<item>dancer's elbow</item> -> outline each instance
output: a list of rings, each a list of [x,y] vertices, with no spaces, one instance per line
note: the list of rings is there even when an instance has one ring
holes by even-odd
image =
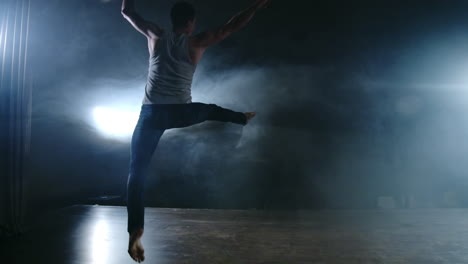
[[[133,11],[127,8],[123,8],[125,9],[121,9],[121,14],[124,18],[128,18],[132,16]]]

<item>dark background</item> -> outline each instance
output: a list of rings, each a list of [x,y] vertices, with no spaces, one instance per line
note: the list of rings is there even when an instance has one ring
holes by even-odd
[[[380,196],[393,196],[399,207],[465,207],[468,203],[467,188],[468,112],[468,4],[458,1],[276,1],[269,8],[258,13],[246,28],[208,50],[198,67],[193,86],[193,101],[213,103],[240,111],[257,111],[257,117],[247,127],[209,122],[192,127],[167,131],[155,152],[146,184],[147,205],[167,207],[286,209],[313,208],[376,208]],[[25,182],[28,206],[35,209],[47,206],[90,202],[89,198],[106,195],[124,195],[128,170],[129,140],[106,138],[92,123],[92,109],[97,106],[122,107],[138,111],[142,99],[147,71],[148,52],[145,38],[133,29],[120,15],[120,0],[49,0],[33,1],[31,14],[30,63],[33,86],[33,110],[31,152],[27,160]],[[250,1],[207,1],[194,1],[198,14],[197,32],[219,26],[237,12],[249,5]],[[137,10],[144,17],[169,30],[169,10],[174,1],[137,0]]]

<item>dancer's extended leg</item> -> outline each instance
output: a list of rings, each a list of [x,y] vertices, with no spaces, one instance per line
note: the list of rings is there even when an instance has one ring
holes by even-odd
[[[188,104],[170,105],[165,106],[169,112],[168,117],[167,128],[180,127],[185,127],[200,123],[208,120],[225,122],[229,122],[244,125],[256,114],[251,112],[247,113],[238,112],[221,107],[215,104],[193,103]]]

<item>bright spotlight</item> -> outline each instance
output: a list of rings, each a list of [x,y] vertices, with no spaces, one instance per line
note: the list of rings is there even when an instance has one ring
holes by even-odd
[[[95,125],[95,127],[105,135],[111,137],[121,139],[129,138],[131,135],[136,124],[138,120],[139,113],[136,111],[128,111],[103,107],[97,107],[93,109],[93,114]]]

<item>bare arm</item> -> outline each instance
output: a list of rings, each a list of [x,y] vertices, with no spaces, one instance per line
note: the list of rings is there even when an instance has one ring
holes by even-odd
[[[158,39],[162,32],[161,28],[155,24],[145,20],[136,13],[134,6],[134,0],[123,0],[122,5],[121,12],[125,19],[130,22],[131,25],[138,31],[144,35],[149,39]]]
[[[258,9],[265,8],[272,0],[256,0],[251,6],[232,17],[228,22],[219,28],[201,33],[193,37],[193,44],[195,47],[204,48],[218,43],[226,38],[233,33],[238,31],[248,24],[255,14]]]

